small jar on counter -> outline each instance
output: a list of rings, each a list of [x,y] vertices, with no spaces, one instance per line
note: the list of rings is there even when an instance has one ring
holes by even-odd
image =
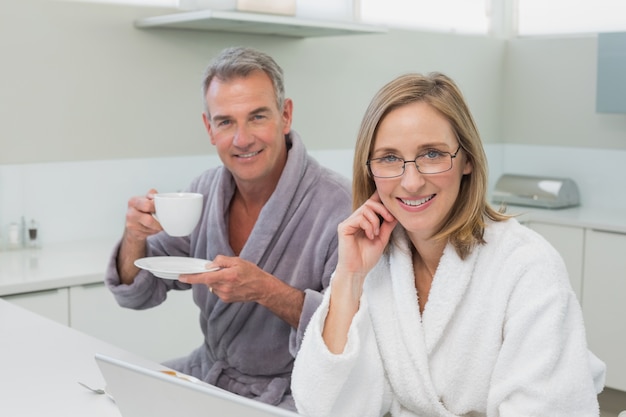
[[[37,222],[33,219],[31,219],[30,223],[28,226],[28,231],[27,235],[28,239],[27,246],[30,248],[39,248],[38,226]]]
[[[13,222],[9,224],[7,234],[7,249],[17,249],[21,248],[20,230],[19,223]]]

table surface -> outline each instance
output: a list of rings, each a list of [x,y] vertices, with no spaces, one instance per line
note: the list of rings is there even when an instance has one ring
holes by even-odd
[[[145,359],[75,330],[33,313],[0,299],[0,416],[23,417],[41,416],[52,417],[120,417],[120,413],[112,400],[105,395],[94,394],[79,385],[78,380],[93,387],[104,388],[104,382],[94,358],[95,353],[100,353],[153,369],[164,369],[161,365]]]

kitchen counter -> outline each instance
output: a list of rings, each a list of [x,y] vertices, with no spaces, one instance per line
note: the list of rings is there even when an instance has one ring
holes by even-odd
[[[111,293],[104,285],[104,276],[107,264],[117,239],[113,238],[47,245],[39,249],[0,252],[0,297],[24,308],[129,351],[158,362],[188,354],[204,340],[198,326],[198,309],[193,300],[191,291],[173,291],[168,293],[166,301],[157,308],[138,311],[133,309],[121,308]],[[167,343],[163,342],[163,331],[167,327]]]
[[[111,238],[76,242],[52,244],[39,248],[0,251],[0,296],[22,293],[40,291],[58,288],[102,282],[107,262],[117,239]]]
[[[105,395],[95,395],[79,385],[78,380],[90,386],[100,388],[106,386],[94,359],[94,354],[100,353],[154,369],[163,369],[163,366],[40,316],[0,299],[0,334],[2,334],[2,355],[0,355],[0,415],[16,417],[29,416],[68,417],[79,416],[120,417],[116,404]]]
[[[626,233],[626,212],[622,209],[590,208],[582,207],[576,207],[560,209],[547,209],[521,206],[509,205],[506,212],[512,214],[519,214],[518,220],[525,222],[528,221],[555,224],[553,225],[573,226],[611,232]]]

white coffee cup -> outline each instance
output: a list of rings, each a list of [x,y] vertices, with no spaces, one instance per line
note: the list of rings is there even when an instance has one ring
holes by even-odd
[[[187,236],[194,230],[201,216],[203,204],[203,195],[198,193],[180,192],[175,193],[159,193],[154,195],[155,211],[154,217],[157,219],[166,233],[171,236]]]

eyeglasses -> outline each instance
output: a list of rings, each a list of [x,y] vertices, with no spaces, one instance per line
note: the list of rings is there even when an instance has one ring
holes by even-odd
[[[405,167],[407,163],[414,163],[418,171],[422,174],[436,174],[448,171],[452,168],[452,161],[457,155],[461,147],[460,145],[454,153],[435,150],[430,150],[423,154],[418,156],[413,160],[405,160],[394,155],[389,155],[379,158],[370,159],[366,162],[372,176],[379,178],[395,178],[403,175],[405,171]]]

